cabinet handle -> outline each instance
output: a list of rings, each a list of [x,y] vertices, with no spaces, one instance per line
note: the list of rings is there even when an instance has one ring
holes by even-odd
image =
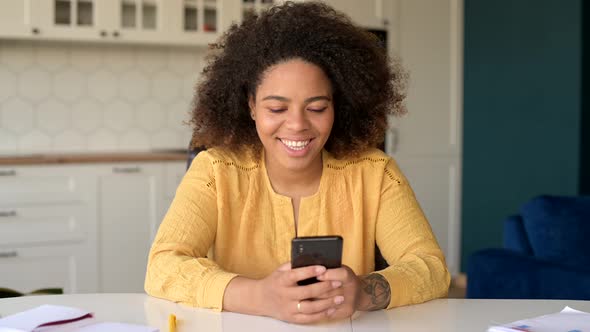
[[[10,210],[8,211],[0,211],[0,217],[16,217],[17,215],[17,214],[16,210]]]
[[[100,32],[100,36],[102,37],[106,37],[107,36],[107,32],[103,30],[101,31]]]
[[[38,28],[32,28],[32,30],[31,30],[34,35],[38,35],[40,33],[40,29]]]
[[[119,37],[120,35],[120,33],[118,31],[114,31],[113,34],[114,37]]]
[[[116,173],[139,173],[141,172],[141,168],[138,166],[134,167],[113,167],[113,172]]]
[[[13,258],[18,256],[18,252],[16,251],[8,251],[6,252],[0,252],[0,258]]]
[[[16,170],[0,170],[0,176],[16,176]]]

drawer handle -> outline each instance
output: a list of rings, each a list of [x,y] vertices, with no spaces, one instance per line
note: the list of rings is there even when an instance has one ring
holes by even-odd
[[[13,258],[18,256],[18,252],[16,251],[8,251],[6,252],[0,252],[0,258]]]
[[[135,167],[114,167],[113,170],[114,173],[126,173],[124,174],[131,173],[139,173],[141,172],[141,168],[137,166]]]
[[[16,171],[14,170],[0,170],[0,176],[16,176]]]
[[[17,215],[17,214],[16,210],[10,210],[8,211],[0,211],[0,217],[16,217]]]

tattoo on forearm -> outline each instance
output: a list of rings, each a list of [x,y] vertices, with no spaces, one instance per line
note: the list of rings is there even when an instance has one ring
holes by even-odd
[[[389,305],[391,297],[391,292],[389,284],[386,279],[382,276],[378,274],[369,274],[361,278],[361,287],[363,292],[369,296],[370,300],[370,305],[364,310],[377,310],[385,308]]]

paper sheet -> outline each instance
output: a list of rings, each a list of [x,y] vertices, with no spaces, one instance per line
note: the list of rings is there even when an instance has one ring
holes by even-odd
[[[88,311],[70,307],[51,305],[41,305],[41,306],[9,316],[0,319],[0,328],[8,329],[9,328],[19,331],[32,331],[41,325],[53,322],[60,321],[75,320],[92,314]]]
[[[579,311],[566,306],[561,312],[517,321],[499,326],[493,326],[488,329],[488,332],[553,332],[557,331],[570,332],[590,331],[590,314],[585,312]]]
[[[76,308],[61,306],[47,305],[44,305],[25,311],[0,319],[0,332],[106,332],[158,332],[160,329],[142,325],[130,324],[115,322],[100,322],[93,318],[90,312]],[[66,321],[74,320],[71,322],[62,324],[42,326],[48,323]]]

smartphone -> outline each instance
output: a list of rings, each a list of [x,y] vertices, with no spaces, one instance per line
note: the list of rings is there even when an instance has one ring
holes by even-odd
[[[343,240],[341,236],[315,236],[313,237],[297,237],[292,240],[291,259],[292,268],[296,268],[314,265],[321,265],[327,268],[339,268],[341,265]],[[298,285],[308,285],[319,281],[314,277],[304,280],[298,281]]]

